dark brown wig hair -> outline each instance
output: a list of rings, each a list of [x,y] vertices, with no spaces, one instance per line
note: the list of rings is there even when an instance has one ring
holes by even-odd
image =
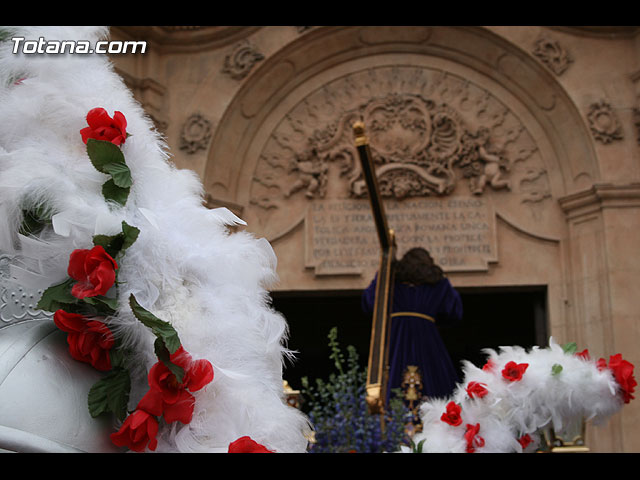
[[[403,256],[401,260],[395,262],[394,266],[395,276],[395,281],[417,285],[422,284],[434,284],[440,281],[444,276],[443,271],[435,262],[427,250],[421,247],[416,247],[407,251]]]

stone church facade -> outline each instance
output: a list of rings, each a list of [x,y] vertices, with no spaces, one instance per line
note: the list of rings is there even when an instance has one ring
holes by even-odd
[[[195,170],[203,180],[209,207],[227,206],[247,222],[246,229],[270,241],[278,258],[279,291],[323,291],[364,289],[378,267],[378,243],[351,130],[354,120],[364,121],[390,226],[394,229],[400,253],[413,246],[427,246],[456,288],[544,287],[546,294],[544,334],[561,343],[573,341],[596,357],[619,353],[640,366],[640,299],[635,290],[640,272],[638,237],[640,233],[640,27],[487,27],[248,26],[112,27],[112,39],[147,40],[145,54],[111,56],[116,68],[167,139],[176,166]],[[632,402],[605,427],[588,428],[587,438],[591,451],[640,452],[640,405]]]

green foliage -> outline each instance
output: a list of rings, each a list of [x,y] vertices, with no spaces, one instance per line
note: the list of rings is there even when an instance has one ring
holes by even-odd
[[[97,170],[112,177],[104,183],[102,189],[102,193],[106,200],[114,202],[122,206],[126,204],[131,187],[133,183],[130,169],[125,162],[125,158],[120,148],[116,145],[108,141],[92,139],[87,139],[87,152],[92,164]]]
[[[88,406],[90,414],[94,418],[104,413],[111,412],[115,415],[117,419],[122,420],[126,417],[130,388],[130,376],[128,370],[121,368],[116,368],[107,374],[92,386],[88,395]]]

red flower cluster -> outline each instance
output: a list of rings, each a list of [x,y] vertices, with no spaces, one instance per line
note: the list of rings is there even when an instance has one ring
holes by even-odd
[[[471,399],[476,398],[481,398],[488,394],[488,391],[485,384],[480,382],[470,381],[466,389],[467,394]]]
[[[484,438],[478,435],[480,428],[480,424],[471,425],[467,423],[464,437],[467,443],[466,450],[467,453],[474,453],[476,448],[483,447],[485,444]]]
[[[118,432],[111,434],[112,442],[118,446],[126,446],[137,452],[143,451],[147,447],[153,451],[157,446],[156,436],[158,422],[156,417],[162,416],[167,423],[178,421],[186,424],[191,422],[196,398],[190,393],[199,390],[212,381],[214,376],[212,365],[206,360],[193,360],[190,354],[181,347],[170,356],[170,362],[180,367],[185,371],[181,383],[163,362],[157,362],[150,370],[148,376],[150,390],[139,402],[134,413],[127,418]]]
[[[93,108],[88,112],[86,119],[89,126],[80,130],[83,142],[86,144],[89,138],[100,140],[108,141],[118,146],[124,143],[127,137],[126,127],[127,123],[125,116],[119,111],[114,112],[113,119],[104,108]]]
[[[150,370],[148,376],[150,390],[141,400],[137,407],[157,416],[163,416],[167,422],[179,421],[185,424],[191,422],[195,400],[193,396],[189,391],[193,392],[198,391],[213,380],[214,375],[212,365],[206,360],[193,360],[190,354],[181,347],[170,357],[170,361],[174,364],[181,367],[185,372],[181,383],[178,383],[177,378],[163,362],[157,362]]]
[[[633,374],[634,366],[633,364],[623,359],[621,354],[610,356],[608,366],[603,358],[598,361],[599,368],[603,366],[610,369],[613,373],[615,379],[622,391],[624,402],[628,403],[635,398],[632,394],[637,384]]]
[[[529,434],[525,434],[518,439],[518,441],[522,447],[523,450],[527,448],[533,441],[533,440]]]
[[[230,443],[228,449],[228,453],[275,453],[262,445],[256,442],[248,436],[243,436],[234,441]]]
[[[461,412],[461,407],[453,401],[450,401],[446,406],[446,411],[442,414],[441,419],[444,422],[452,426],[458,426],[462,423]]]
[[[495,366],[495,364],[492,359],[488,359],[485,364],[482,368],[483,371],[487,372],[491,372]]]
[[[89,320],[84,316],[79,314],[69,313],[62,310],[57,310],[54,314],[54,323],[61,330],[68,333],[67,340],[71,356],[76,360],[83,362],[88,363],[98,370],[103,371],[111,370],[110,351],[114,344],[114,338],[111,331],[104,323],[94,320]]]
[[[518,364],[513,361],[509,361],[505,366],[501,373],[503,377],[507,380],[512,382],[516,381],[520,381],[529,365],[525,363]]]
[[[111,439],[114,444],[119,447],[126,446],[136,452],[143,452],[147,447],[151,450],[157,449],[157,441],[156,436],[159,429],[159,424],[157,418],[142,410],[136,410],[126,418],[118,432],[111,434]]]
[[[98,245],[89,250],[87,249],[79,249],[75,250],[71,253],[68,268],[68,273],[70,277],[77,281],[72,287],[71,294],[77,298],[81,299],[98,295],[105,295],[115,282],[115,271],[118,267],[116,261],[105,251],[103,247]]]

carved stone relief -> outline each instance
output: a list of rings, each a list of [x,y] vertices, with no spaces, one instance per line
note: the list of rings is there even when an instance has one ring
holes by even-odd
[[[180,149],[185,151],[191,155],[200,149],[206,150],[211,139],[212,131],[210,122],[203,116],[199,113],[194,113],[185,122],[182,128],[180,138]]]
[[[590,105],[587,117],[591,131],[595,139],[605,144],[609,144],[615,140],[619,140],[623,139],[623,133],[621,125],[614,111],[608,102],[603,100]]]
[[[255,46],[248,41],[244,41],[237,44],[233,49],[225,58],[222,72],[228,74],[235,80],[241,80],[247,76],[256,63],[264,59],[264,55],[259,52]]]
[[[249,194],[249,210],[255,210],[254,226],[269,239],[276,239],[305,221],[305,266],[314,269],[316,275],[355,275],[376,266],[378,250],[364,181],[351,127],[357,119],[364,122],[380,190],[386,201],[390,224],[403,248],[427,243],[447,271],[486,271],[489,263],[498,261],[495,231],[496,206],[518,213],[525,202],[532,221],[539,221],[544,202],[552,196],[544,163],[534,140],[519,118],[489,90],[451,72],[416,66],[382,66],[363,69],[326,83],[307,95],[285,114],[266,140],[257,161]],[[442,211],[442,217],[431,216],[434,211]]]
[[[634,124],[636,128],[637,138],[637,142],[640,146],[640,108],[636,107],[634,108],[633,109],[633,118]]]
[[[553,40],[546,37],[542,37],[537,40],[532,53],[537,57],[550,69],[557,75],[561,75],[569,66],[573,61],[573,59],[569,53],[560,45],[558,41]]]
[[[263,150],[254,175],[251,203],[266,209],[278,208],[287,199],[299,192],[309,199],[324,198],[330,189],[350,198],[365,198],[366,190],[353,140],[352,123],[360,119],[364,120],[382,195],[398,199],[426,196],[445,196],[461,189],[474,195],[483,195],[488,189],[507,192],[513,189],[512,169],[517,163],[525,162],[537,150],[534,141],[517,118],[491,94],[459,77],[443,72],[412,68],[412,75],[400,74],[398,67],[368,69],[337,80],[323,87],[308,97],[284,118]],[[405,81],[405,91],[394,88],[393,81]],[[524,178],[530,174],[518,167],[517,175]],[[330,175],[330,169],[337,169],[340,179]]]

